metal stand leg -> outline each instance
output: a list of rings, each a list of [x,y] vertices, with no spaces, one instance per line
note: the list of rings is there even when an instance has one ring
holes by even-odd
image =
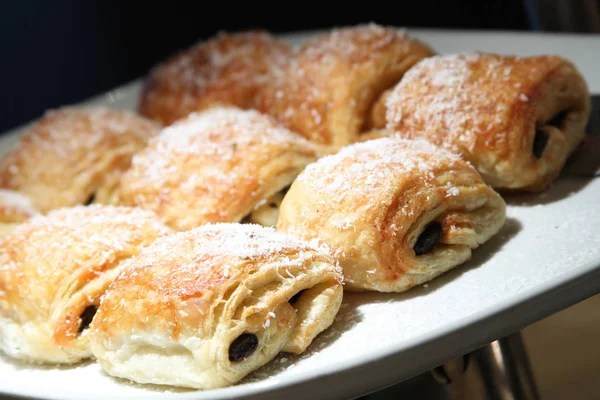
[[[437,381],[448,386],[453,398],[457,399],[522,400],[539,400],[539,396],[523,342],[520,333],[515,333],[492,343],[456,360],[452,360],[433,370],[432,374]]]

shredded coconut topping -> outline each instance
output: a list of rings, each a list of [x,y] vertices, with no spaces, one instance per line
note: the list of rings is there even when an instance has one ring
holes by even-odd
[[[187,245],[192,245],[190,253],[196,259],[225,256],[243,259],[263,258],[274,256],[285,257],[285,253],[290,251],[327,252],[327,248],[316,241],[310,242],[300,240],[294,236],[278,232],[273,228],[252,224],[222,223],[204,225],[186,232],[179,232],[159,239],[150,246],[142,251],[146,261],[156,260],[173,258],[173,254],[184,247],[188,251]]]
[[[464,150],[473,151],[480,142],[488,149],[507,141],[506,132],[511,129],[509,122],[512,108],[515,103],[521,104],[529,100],[527,93],[530,93],[538,80],[543,78],[543,71],[536,68],[539,63],[549,70],[556,65],[557,60],[548,58],[547,62],[531,57],[503,56],[479,52],[467,52],[448,55],[440,55],[423,59],[407,72],[386,100],[388,128],[400,130],[404,137],[427,137],[435,143],[459,152]]]
[[[459,156],[423,140],[414,140],[394,138],[381,138],[344,147],[336,154],[325,157],[308,166],[297,179],[309,193],[326,193],[316,204],[300,205],[299,214],[314,215],[314,209],[322,211],[321,217],[326,218],[333,227],[341,230],[354,229],[357,224],[356,219],[364,215],[361,211],[351,215],[333,212],[329,214],[327,210],[332,210],[331,204],[355,204],[357,208],[381,207],[382,193],[390,192],[388,198],[392,199],[398,179],[413,179],[417,176],[425,184],[436,177],[436,171],[450,169],[458,165],[462,166],[467,165]]]
[[[332,111],[344,107],[354,114],[367,112],[373,96],[377,96],[373,88],[382,84],[391,85],[389,74],[408,56],[423,57],[428,53],[424,45],[411,38],[405,30],[373,23],[333,29],[305,42],[283,67],[274,75],[274,79],[258,97],[258,108],[275,115],[292,129],[321,143],[329,144],[338,136],[353,136],[360,127],[356,126],[345,117],[332,121],[331,114],[338,116],[346,113]],[[343,86],[347,90],[338,90]]]
[[[203,225],[191,230],[161,237],[141,251],[139,255],[129,260],[133,263],[120,274],[125,280],[134,275],[141,269],[152,268],[150,280],[171,293],[178,295],[201,292],[222,282],[236,279],[241,274],[247,274],[246,268],[285,268],[292,266],[303,269],[309,268],[310,260],[331,256],[330,248],[316,241],[303,241],[291,235],[278,232],[274,229],[253,224],[218,223]],[[311,268],[333,268],[338,279],[342,279],[340,266],[333,264],[320,263]],[[311,272],[317,273],[316,269]]]
[[[312,153],[316,157],[316,148],[304,138],[278,125],[275,120],[254,110],[243,110],[232,107],[219,107],[196,113],[166,128],[142,151],[134,156],[131,169],[124,175],[120,191],[127,204],[140,205],[157,210],[165,207],[190,208],[190,214],[198,221],[178,221],[187,228],[195,227],[201,222],[230,222],[230,212],[240,212],[234,205],[242,199],[249,202],[256,195],[256,202],[262,200],[257,193],[263,183],[258,181],[264,165],[287,152],[297,151],[308,156]]]
[[[375,23],[370,23],[349,27],[333,28],[326,33],[306,42],[300,51],[303,55],[316,60],[330,61],[336,57],[340,57],[346,60],[351,64],[355,62],[364,61],[365,58],[370,58],[375,53],[394,43],[403,43],[407,50],[411,38],[406,30],[383,26]]]
[[[24,132],[16,146],[5,155],[0,163],[0,187],[16,190],[30,196],[33,204],[43,212],[63,206],[80,204],[89,196],[89,192],[108,184],[111,178],[129,166],[129,161],[134,153],[144,147],[149,139],[159,133],[159,125],[130,111],[96,106],[94,107],[67,107],[48,111],[28,129]]]
[[[152,70],[146,82],[140,104],[142,113],[160,120],[167,125],[191,112],[203,109],[218,103],[238,106],[242,108],[251,108],[256,93],[280,67],[287,59],[292,49],[266,32],[261,30],[236,33],[221,32],[214,37],[183,50]]]
[[[134,241],[139,237],[139,231],[146,230],[152,230],[163,234],[170,233],[169,229],[159,222],[154,213],[135,208],[98,205],[90,205],[58,209],[50,212],[46,215],[38,214],[19,225],[6,237],[2,247],[9,245],[13,241],[27,243],[28,248],[43,259],[56,259],[57,254],[63,254],[67,257],[75,257],[82,254],[86,257],[93,253],[112,253],[126,249]],[[50,243],[46,240],[37,241],[36,236],[45,237],[51,236],[56,239]],[[79,252],[70,252],[77,248]],[[7,266],[3,264],[0,268]]]
[[[176,55],[153,71],[154,78],[159,80],[161,84],[170,85],[172,89],[182,90],[190,94],[199,94],[198,91],[204,91],[213,86],[226,86],[234,83],[242,85],[248,85],[266,80],[269,66],[282,64],[287,58],[290,49],[263,30],[250,32],[234,33],[220,32],[212,39],[200,42],[192,47]]]
[[[66,107],[47,111],[40,120],[35,123],[30,130],[26,132],[21,141],[32,152],[55,154],[57,158],[66,158],[70,159],[82,153],[91,151],[111,138],[125,135],[131,139],[136,138],[145,140],[157,132],[157,125],[141,117],[130,111],[110,108],[102,106],[92,107]]]
[[[410,174],[415,172],[419,176],[427,176],[429,172],[441,167],[464,162],[459,156],[436,146],[424,140],[414,140],[390,138],[381,138],[344,147],[337,153],[323,158],[308,166],[298,178],[304,184],[317,191],[326,191],[330,193],[336,193],[340,198],[349,195],[370,197],[370,192],[384,190],[388,182],[401,174]],[[339,224],[347,224],[351,221],[338,221]]]

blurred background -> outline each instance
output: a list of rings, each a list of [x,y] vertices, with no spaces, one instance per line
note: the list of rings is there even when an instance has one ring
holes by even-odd
[[[275,5],[264,5],[257,2],[248,2],[241,5],[227,2],[173,1],[169,2],[97,0],[82,1],[68,0],[22,0],[0,2],[0,75],[2,79],[2,95],[0,99],[0,133],[37,117],[46,109],[80,101],[135,79],[144,74],[154,65],[176,51],[223,30],[241,30],[260,27],[277,33],[370,22],[400,26],[429,28],[572,32],[587,33],[600,31],[599,0],[426,0],[395,2],[362,2],[357,6],[302,2],[281,2]]]

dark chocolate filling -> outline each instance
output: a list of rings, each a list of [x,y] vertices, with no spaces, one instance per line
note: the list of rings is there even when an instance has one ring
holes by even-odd
[[[84,203],[85,206],[92,204],[95,199],[95,193],[92,193]]]
[[[289,303],[291,304],[295,304],[297,302],[304,291],[305,290],[301,290],[289,299]]]
[[[285,196],[289,190],[291,186],[292,185],[289,185],[287,186],[279,192],[283,193],[281,194]]]
[[[414,252],[418,256],[425,254],[431,251],[434,247],[440,241],[442,234],[442,225],[438,222],[434,221],[428,225],[420,235],[417,240],[413,248]]]
[[[532,151],[532,153],[536,159],[540,159],[542,156],[547,146],[549,139],[549,135],[545,132],[538,129],[535,134]],[[547,122],[546,125],[552,126],[560,129],[564,129],[565,118],[566,120],[569,110],[565,110],[560,112]]]
[[[249,333],[244,333],[234,340],[231,344],[229,348],[229,360],[233,362],[238,362],[243,360],[250,356],[254,352],[257,347],[258,343],[258,339],[256,335]]]
[[[91,323],[97,311],[97,307],[93,305],[91,305],[86,307],[80,317],[81,320],[80,325],[78,330],[79,332],[80,333],[87,329]]]
[[[564,126],[564,122],[568,114],[568,110],[564,110],[556,115],[549,121],[548,120],[547,125],[550,125],[556,127],[560,129]]]
[[[285,196],[289,190],[291,186],[292,185],[288,185],[279,192],[281,195],[285,197]],[[274,203],[270,203],[269,206],[272,208],[278,208],[278,205]]]
[[[534,139],[532,152],[533,156],[537,159],[541,158],[546,147],[548,143],[549,137],[548,133],[544,131],[537,129]]]

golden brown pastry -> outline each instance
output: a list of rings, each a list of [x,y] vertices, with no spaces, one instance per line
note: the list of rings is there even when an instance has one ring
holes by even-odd
[[[148,139],[158,133],[160,129],[157,124],[128,111],[99,107],[65,107],[60,109],[49,111],[24,132],[18,143],[0,160],[0,188],[15,190],[31,198],[34,207],[43,213],[53,209],[96,202],[107,204],[122,172],[130,166],[132,155],[146,145]]]
[[[456,155],[422,140],[382,138],[351,145],[308,166],[292,185],[282,203],[277,229],[306,240],[320,240],[331,248],[343,268],[345,289],[356,291],[370,290],[385,292],[400,292],[430,280],[468,260],[473,250],[497,233],[505,222],[505,204],[502,198],[484,182],[475,169]]]
[[[138,206],[156,212],[165,223],[178,230],[187,230],[209,222],[255,222],[270,226],[276,224],[278,211],[277,198],[291,183],[303,168],[319,156],[319,149],[299,135],[293,133],[277,124],[273,118],[261,114],[254,110],[243,110],[233,107],[219,107],[192,114],[170,126],[165,128],[159,136],[152,140],[148,147],[134,157],[131,169],[123,176],[115,199],[120,205]]]
[[[291,48],[262,30],[234,33],[221,33],[188,49],[181,51],[153,69],[145,81],[139,104],[139,110],[141,114],[168,125],[194,111],[200,111],[215,105],[231,105],[246,109],[252,108],[256,92],[266,83],[272,70],[282,64],[291,52]]]
[[[149,244],[158,237],[169,232],[168,228],[161,224],[152,213],[137,209],[92,205],[54,210],[44,216],[35,216],[17,226],[7,235],[0,239],[0,350],[14,358],[36,363],[75,363],[92,355],[89,347],[88,328],[105,289],[123,267],[123,261],[139,252],[141,248]]]
[[[361,132],[374,128],[379,128],[382,122],[380,96],[395,85],[409,68],[423,58],[434,54],[430,48],[402,31],[393,28],[369,24],[333,29],[308,41],[293,55],[282,69],[257,97],[257,109],[275,116],[290,129],[316,142],[336,148],[356,141]]]
[[[280,352],[303,353],[316,336],[331,325],[341,305],[343,293],[341,271],[329,253],[297,239],[254,224],[219,223],[207,225],[159,239],[129,261],[128,266],[111,285],[99,308],[91,328],[91,346],[97,361],[108,374],[137,382],[207,389],[229,386],[273,359]]]
[[[540,191],[548,187],[561,170],[568,156],[582,140],[590,109],[588,89],[583,77],[570,61],[552,56],[519,57],[484,53],[464,53],[430,58],[420,62],[407,73],[387,100],[387,118],[389,131],[407,138],[424,138],[436,144],[445,146],[459,153],[476,167],[487,182],[497,189]]]
[[[3,189],[0,189],[0,236],[4,235],[11,231],[14,227],[39,213],[32,205],[31,199],[15,191]]]

